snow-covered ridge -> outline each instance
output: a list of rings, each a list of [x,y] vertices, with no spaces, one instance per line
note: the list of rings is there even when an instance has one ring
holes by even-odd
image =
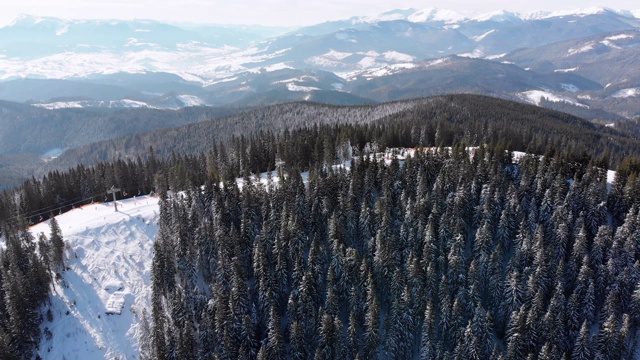
[[[516,12],[512,12],[505,10],[498,10],[500,11],[495,11],[487,13],[477,15],[471,18],[471,20],[481,22],[491,21],[498,22],[502,22],[521,21],[522,19],[521,15]]]
[[[582,17],[593,15],[602,14],[608,12],[618,14],[624,16],[630,17],[629,13],[621,10],[619,11],[603,7],[591,7],[587,8],[583,8],[566,10],[554,11],[550,12],[544,11],[533,12],[528,14],[523,15],[521,18],[524,20],[539,20],[552,18],[557,17],[577,16]]]
[[[455,23],[463,21],[467,19],[467,17],[455,11],[451,10],[442,9],[434,8],[428,8],[419,10],[412,14],[407,17],[407,20],[414,22],[443,22],[448,24]]]
[[[506,9],[493,11],[484,13],[465,14],[452,10],[431,7],[422,9],[406,9],[389,11],[376,15],[364,17],[359,17],[353,22],[366,22],[373,23],[381,21],[404,20],[417,23],[426,22],[443,22],[446,24],[455,24],[467,21],[474,21],[481,22],[492,21],[497,22],[520,21],[530,21],[566,17],[582,17],[601,14],[611,13],[630,18],[640,18],[640,10],[617,10],[605,7],[594,7],[571,9],[555,11],[537,11],[525,13],[510,11]]]

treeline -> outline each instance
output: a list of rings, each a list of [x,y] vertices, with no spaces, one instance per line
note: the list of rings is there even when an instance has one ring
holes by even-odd
[[[240,192],[234,181],[194,189],[169,200],[161,193],[160,227],[156,242],[152,271],[152,328],[141,338],[141,358],[168,359],[230,358],[237,359],[634,359],[640,316],[640,237],[638,161],[626,161],[608,193],[606,171],[591,164],[579,167],[569,158],[526,156],[516,165],[500,146],[480,147],[472,157],[460,144],[449,151],[421,152],[401,165],[396,159],[389,166],[366,155],[353,160],[350,172],[322,167],[312,171],[305,185],[297,169],[291,169],[279,186],[244,185]]]
[[[110,159],[143,156],[152,146],[162,158],[174,153],[185,154],[207,153],[219,142],[226,143],[233,136],[255,137],[261,132],[270,132],[279,136],[286,130],[317,126],[337,126],[348,127],[352,124],[375,124],[365,130],[372,134],[404,140],[403,146],[449,146],[455,142],[464,142],[471,145],[495,143],[504,139],[510,150],[528,151],[542,154],[549,148],[557,152],[578,153],[584,152],[594,158],[610,153],[617,161],[612,162],[614,167],[626,155],[640,153],[640,144],[625,133],[591,123],[571,115],[530,105],[477,95],[449,95],[429,98],[370,106],[355,106],[345,107],[305,103],[282,104],[256,110],[227,118],[202,122],[173,129],[161,130],[92,144],[64,153],[53,165],[69,167],[79,163],[89,165]]]
[[[34,351],[38,346],[41,334],[40,325],[45,315],[52,321],[52,313],[43,311],[43,305],[49,300],[50,283],[64,271],[64,243],[60,229],[55,219],[50,222],[51,232],[49,238],[43,234],[39,234],[37,239],[29,232],[24,221],[20,221],[17,226],[5,223],[0,226],[1,238],[3,246],[0,250],[0,359],[31,359],[34,355]]]
[[[314,125],[368,123],[412,107],[417,101],[390,103],[373,106],[338,106],[309,103],[296,103],[280,104],[249,111],[233,116],[212,120],[171,129],[159,130],[95,143],[66,152],[52,163],[52,166],[63,166],[70,167],[80,163],[91,165],[97,162],[120,158],[132,158],[145,155],[152,146],[160,157],[169,157],[172,153],[187,154],[207,153],[216,144],[220,142],[227,143],[231,137],[242,135],[252,137],[262,132],[272,132],[278,134],[287,129],[294,129]]]

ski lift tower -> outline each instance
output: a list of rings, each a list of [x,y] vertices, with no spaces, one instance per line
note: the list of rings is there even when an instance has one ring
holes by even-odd
[[[112,194],[113,196],[114,205],[115,209],[115,212],[118,212],[117,205],[116,197],[116,193],[121,191],[121,189],[117,188],[114,187],[116,186],[112,186],[112,188],[108,190],[107,189],[107,194]]]

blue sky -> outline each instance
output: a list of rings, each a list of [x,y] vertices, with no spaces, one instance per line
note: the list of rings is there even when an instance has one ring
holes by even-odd
[[[552,11],[591,7],[595,6],[631,10],[640,9],[640,4],[633,0],[610,0],[606,1],[574,0],[561,0],[514,1],[494,0],[483,1],[471,0],[445,0],[429,1],[407,0],[331,0],[317,1],[285,0],[99,0],[17,0],[3,2],[0,6],[0,26],[5,25],[20,14],[67,18],[95,19],[99,18],[127,19],[140,18],[184,22],[231,24],[254,24],[292,26],[313,24],[329,20],[346,18],[356,15],[372,15],[392,9],[413,7],[419,9],[434,7],[453,10],[468,15],[505,9],[525,13],[540,10]]]

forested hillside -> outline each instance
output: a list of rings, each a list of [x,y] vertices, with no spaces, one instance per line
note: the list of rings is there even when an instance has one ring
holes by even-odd
[[[48,173],[43,179],[32,179],[0,195],[0,222],[5,240],[0,315],[0,350],[9,355],[29,352],[40,334],[34,330],[43,315],[34,310],[46,297],[40,297],[53,273],[45,271],[56,253],[45,239],[36,245],[23,229],[27,226],[86,203],[106,201],[106,188],[120,188],[119,198],[154,192],[162,198],[152,271],[153,292],[150,331],[140,337],[140,357],[158,359],[239,358],[480,359],[491,358],[524,359],[581,358],[632,359],[640,316],[640,258],[638,212],[640,201],[640,144],[626,135],[559,112],[478,96],[455,95],[369,107],[333,107],[295,104],[281,105],[245,115],[179,128],[143,155]],[[402,162],[380,158],[385,149],[416,148],[414,157]],[[251,174],[268,171],[280,180],[278,186],[251,185]],[[38,301],[21,303],[26,315],[15,316],[9,304],[29,290]],[[27,278],[32,286],[11,291],[12,281]],[[512,149],[531,153],[520,160],[512,158]],[[616,180],[608,185],[607,172],[611,167],[617,170]],[[257,126],[255,132],[237,134],[248,124]],[[32,331],[26,339],[17,323]],[[236,178],[244,178],[241,190]]]
[[[479,148],[472,156],[461,146],[451,152],[421,153],[401,164],[395,159],[389,165],[366,156],[353,160],[350,171],[322,169],[312,172],[307,187],[294,169],[279,186],[262,187],[245,184],[240,192],[233,182],[187,192],[184,196],[168,199],[162,194],[159,235],[156,241],[153,266],[152,330],[140,352],[145,358],[170,359],[227,358],[256,359],[633,359],[640,316],[640,262],[637,179],[622,172],[608,194],[606,170],[590,165],[579,168],[563,158],[527,156],[517,164],[499,148]]]
[[[572,115],[524,104],[483,96],[461,94],[435,97],[370,106],[336,106],[308,103],[292,103],[272,106],[221,119],[215,119],[172,129],[161,130],[92,144],[67,152],[54,162],[51,166],[70,167],[78,163],[89,165],[115,158],[133,158],[147,154],[150,146],[160,155],[209,152],[218,142],[227,143],[232,136],[247,138],[265,131],[277,136],[287,130],[316,125],[364,124],[373,123],[369,130],[371,136],[398,140],[393,143],[387,141],[381,145],[396,146],[427,146],[450,145],[455,142],[464,142],[471,145],[475,145],[503,140],[510,150],[517,150],[544,153],[547,148],[557,152],[585,153],[597,157],[609,152],[617,153],[614,158],[640,152],[640,143],[613,129],[595,125]],[[256,146],[248,146],[240,151],[255,151]],[[270,141],[272,148],[277,143]],[[305,147],[311,143],[305,140]],[[319,136],[325,137],[324,130]]]

